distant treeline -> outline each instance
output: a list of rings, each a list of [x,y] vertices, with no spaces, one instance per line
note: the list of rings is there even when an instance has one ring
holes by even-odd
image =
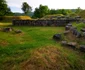
[[[0,16],[25,16],[23,15],[27,16],[25,15],[30,16],[33,18],[41,18],[46,16],[47,15],[61,14],[64,15],[79,15],[77,14],[83,10],[79,7],[76,9],[49,9],[49,7],[45,5],[41,5],[37,8],[35,8],[34,12],[32,12],[32,8],[27,2],[23,2],[21,7],[21,11],[22,9],[23,13],[13,13],[9,7],[8,6],[6,0],[0,0]],[[0,19],[1,19],[1,18],[0,17]]]
[[[48,6],[46,6],[40,5],[39,8],[35,8],[35,9],[34,13],[33,18],[41,18],[47,15],[62,14],[63,15],[78,15],[78,13],[79,13],[83,10],[79,7],[76,9],[49,9]]]

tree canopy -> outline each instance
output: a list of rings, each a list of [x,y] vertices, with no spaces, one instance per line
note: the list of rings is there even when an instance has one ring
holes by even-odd
[[[78,7],[75,12],[76,13],[78,14],[83,10],[79,7]]]
[[[40,5],[39,8],[35,8],[34,14],[33,17],[42,18],[43,17],[49,13],[49,9],[48,6],[46,6]]]
[[[7,6],[7,5],[5,0],[0,0],[0,16],[2,16],[6,14]]]
[[[12,13],[10,9],[7,5],[5,0],[0,0],[0,16],[4,16],[9,14],[13,14]]]
[[[22,7],[23,8],[21,8],[24,13],[26,14],[30,12],[31,12],[32,9],[30,5],[28,4],[26,3],[28,2],[23,2]]]

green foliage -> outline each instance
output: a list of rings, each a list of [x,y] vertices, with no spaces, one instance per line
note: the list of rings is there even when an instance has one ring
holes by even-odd
[[[67,15],[72,13],[73,12],[69,9],[60,9],[54,10],[56,9],[51,9],[50,12],[50,14],[60,14]]]
[[[85,28],[85,24],[83,23],[77,23],[79,24],[73,23],[73,26],[77,27],[77,28],[80,32],[81,28]]]
[[[79,7],[78,7],[75,12],[76,13],[78,14],[83,10]]]
[[[50,14],[57,14],[57,10],[53,9],[51,9],[50,12]]]
[[[22,6],[21,10],[22,9],[25,14],[29,14],[27,13],[31,12],[32,9],[30,5],[28,4],[26,3],[28,2],[23,2]]]
[[[46,6],[40,5],[39,8],[35,8],[34,14],[33,17],[37,18],[41,18],[48,14],[49,13],[49,9],[48,6]]]
[[[51,10],[47,7],[49,6],[46,6],[40,5],[39,8],[35,8],[35,9],[34,13],[33,18],[41,18],[47,15],[51,15],[60,14],[73,17],[75,16],[79,16],[77,15],[83,10],[79,7],[76,9],[59,9],[55,10],[57,9],[51,9]]]
[[[8,9],[8,7],[5,0],[0,0],[0,16],[8,15],[12,15],[12,13],[10,9],[9,7]]]
[[[0,16],[6,15],[5,14],[5,13],[7,9],[7,5],[5,0],[0,0]]]
[[[65,16],[62,14],[54,14],[52,15],[47,15],[41,18],[42,19],[55,19],[56,20],[58,16]]]
[[[6,16],[13,16],[15,14],[12,13],[10,8],[8,7],[6,11]]]

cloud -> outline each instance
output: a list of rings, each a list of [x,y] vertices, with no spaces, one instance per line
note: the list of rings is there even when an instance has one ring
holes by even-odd
[[[13,12],[22,12],[21,8],[22,6],[23,1],[24,2],[28,2],[28,0],[6,0],[8,5],[11,9]]]
[[[40,4],[45,5],[47,5],[51,10],[51,8],[56,9],[63,9],[61,8],[66,9],[74,9],[79,7],[83,9],[85,9],[84,0],[6,0],[8,4],[9,7],[14,7],[21,8],[23,2],[27,2],[32,8],[34,10],[37,6],[38,8]]]
[[[21,8],[21,6],[23,2],[27,2],[29,0],[6,0],[8,5],[9,6]]]

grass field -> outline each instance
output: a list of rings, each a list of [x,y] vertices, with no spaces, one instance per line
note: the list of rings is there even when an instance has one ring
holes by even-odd
[[[64,32],[64,27],[35,27],[19,26],[21,27],[16,26],[12,26],[13,29],[16,30],[22,30],[22,33],[18,34],[17,35],[14,31],[10,32],[4,32],[0,31],[0,70],[57,70],[55,69],[60,70],[85,70],[85,54],[80,52],[81,51],[77,51],[70,48],[68,48],[61,46],[60,42],[57,42],[52,39],[53,35],[57,33],[61,33]],[[0,26],[1,28],[6,27],[11,27],[7,25],[7,26],[2,25]]]

